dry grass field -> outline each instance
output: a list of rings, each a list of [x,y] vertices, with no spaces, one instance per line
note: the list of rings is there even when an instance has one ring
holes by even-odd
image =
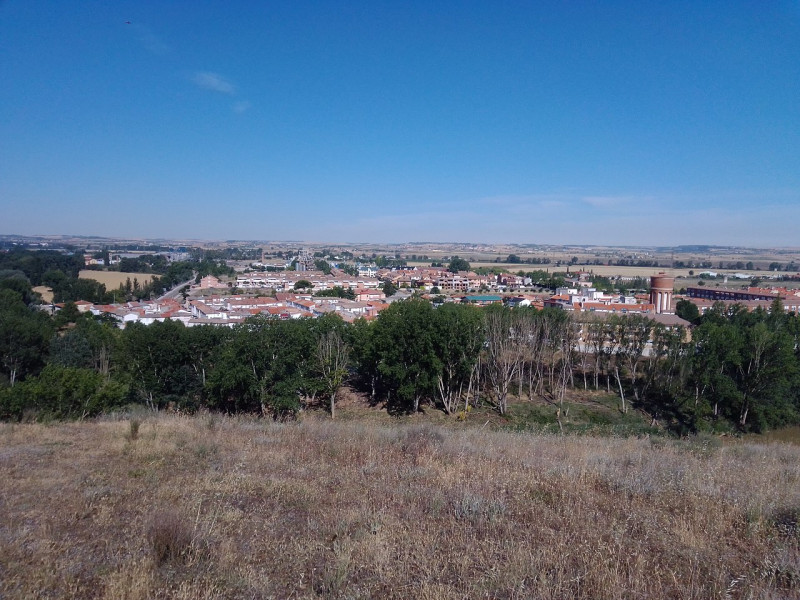
[[[47,286],[36,286],[32,288],[34,292],[38,293],[42,296],[42,300],[46,303],[52,303],[54,296],[53,292],[51,288]]]
[[[141,285],[150,282],[155,275],[146,273],[127,273],[112,271],[81,270],[79,273],[79,278],[89,279],[93,279],[105,285],[107,290],[115,289],[124,284],[129,277],[132,282],[135,277]]]
[[[135,421],[0,425],[0,598],[92,598],[125,599],[172,598],[588,598],[800,598],[800,447],[786,445],[722,444],[715,438],[682,441],[529,435],[415,425],[378,426],[318,419],[289,424],[201,415],[196,417],[154,416]]]

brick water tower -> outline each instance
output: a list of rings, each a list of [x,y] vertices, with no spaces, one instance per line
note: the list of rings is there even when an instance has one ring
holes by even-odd
[[[671,312],[672,298],[674,287],[674,278],[667,276],[664,272],[651,276],[650,289],[650,303],[655,306],[655,312],[659,314],[664,313]]]

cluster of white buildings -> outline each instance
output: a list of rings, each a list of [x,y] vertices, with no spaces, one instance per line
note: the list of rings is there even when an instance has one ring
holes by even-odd
[[[638,296],[616,295],[610,295],[589,287],[576,287],[574,288],[558,288],[553,296],[544,301],[544,306],[559,308],[567,310],[580,311],[622,313],[656,313],[655,305],[649,302],[647,295]]]
[[[397,288],[412,288],[424,291],[430,291],[437,287],[441,292],[465,292],[481,290],[491,290],[495,291],[516,290],[532,284],[530,278],[509,273],[481,275],[468,271],[453,273],[442,267],[433,267],[398,269],[378,268],[370,266],[359,266],[359,276],[351,276],[338,269],[333,269],[329,276],[319,271],[296,271],[250,272],[237,274],[235,281],[225,283],[212,276],[204,278],[197,287],[201,289],[212,289],[233,287],[241,290],[268,289],[279,291],[293,291],[297,283],[303,280],[310,282],[312,290],[316,292],[339,287],[346,289],[378,289],[382,282],[389,281]]]
[[[529,278],[509,273],[480,275],[471,271],[461,271],[453,273],[442,267],[426,267],[409,269],[382,269],[377,271],[377,277],[381,280],[390,281],[398,288],[411,287],[429,291],[436,287],[443,292],[463,292],[483,290],[491,290],[498,291],[518,289],[525,286],[530,286],[532,282]]]
[[[379,290],[362,290],[356,300],[333,297],[316,297],[308,294],[278,293],[274,296],[210,295],[200,299],[188,300],[184,303],[172,299],[105,305],[96,305],[83,301],[75,303],[81,312],[90,312],[96,315],[106,315],[115,319],[120,327],[136,322],[147,325],[166,320],[180,321],[187,326],[211,325],[232,327],[253,316],[260,315],[271,318],[284,319],[307,317],[313,318],[332,313],[339,315],[344,321],[351,322],[359,318],[373,319],[386,305],[383,293]]]
[[[271,273],[244,273],[227,282],[209,275],[192,287],[192,294],[186,302],[172,299],[97,306],[83,301],[75,303],[81,311],[116,318],[121,328],[132,321],[147,324],[168,319],[181,321],[187,326],[208,325],[233,326],[256,314],[281,319],[308,317],[313,318],[334,312],[350,323],[359,318],[372,319],[388,305],[380,286],[384,280],[399,288],[411,288],[424,292],[450,292],[448,300],[484,304],[506,302],[511,306],[553,307],[577,313],[643,314],[669,325],[685,323],[674,315],[672,293],[674,280],[662,274],[652,276],[650,294],[628,295],[608,294],[591,287],[588,274],[579,273],[552,296],[533,295],[501,296],[456,296],[453,292],[471,292],[475,290],[510,291],[531,285],[530,279],[508,273],[497,275],[479,275],[473,272],[452,273],[443,268],[432,267],[408,269],[379,269],[372,275],[350,276],[335,268],[329,276],[319,271],[290,271]],[[689,299],[703,312],[717,300],[743,303],[751,309],[758,305],[768,309],[769,299],[779,297],[785,302],[785,310],[798,310],[798,291],[757,289],[741,290],[690,288]],[[312,295],[336,287],[352,292],[353,299]],[[654,301],[663,288],[668,296],[661,304]],[[309,285],[295,286],[305,280]],[[237,289],[245,292],[231,295]],[[264,290],[259,296],[254,290]]]
[[[310,282],[313,290],[319,291],[341,287],[347,289],[378,289],[381,281],[374,276],[361,276],[353,277],[339,270],[333,270],[330,275],[326,275],[320,271],[303,271],[255,272],[238,274],[235,281],[230,283],[233,287],[244,290],[251,289],[272,289],[276,291],[292,291],[297,283],[304,280]]]

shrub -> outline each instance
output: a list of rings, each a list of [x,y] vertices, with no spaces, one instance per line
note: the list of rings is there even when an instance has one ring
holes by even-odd
[[[150,517],[147,527],[146,535],[157,562],[161,564],[183,558],[191,547],[193,540],[193,531],[178,512],[173,510],[158,510]]]
[[[134,441],[138,439],[139,435],[140,421],[137,419],[131,419],[129,422],[129,431],[127,436],[126,436],[129,441]]]
[[[415,464],[419,464],[421,459],[432,454],[436,448],[440,446],[444,438],[441,433],[436,428],[425,425],[408,427],[402,434],[401,439],[401,448],[404,455],[409,457]]]

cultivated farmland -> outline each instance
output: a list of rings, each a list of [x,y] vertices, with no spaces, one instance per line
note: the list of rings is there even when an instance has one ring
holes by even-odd
[[[132,282],[135,277],[141,286],[150,282],[156,275],[145,273],[127,273],[112,271],[81,270],[79,274],[79,278],[88,279],[93,279],[105,285],[107,290],[115,289],[124,284],[129,277]]]

